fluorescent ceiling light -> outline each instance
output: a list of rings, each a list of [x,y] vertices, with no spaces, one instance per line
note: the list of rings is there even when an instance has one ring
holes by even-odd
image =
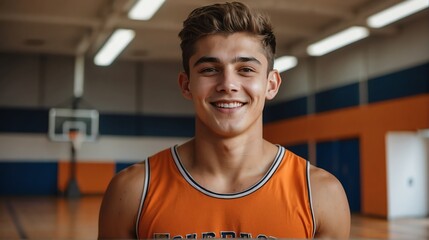
[[[345,30],[330,36],[322,40],[310,45],[307,49],[307,53],[312,56],[320,56],[345,46],[362,39],[368,36],[369,32],[367,28],[358,26],[354,26]]]
[[[130,10],[128,14],[128,17],[132,19],[139,20],[149,20],[158,10],[165,1],[166,0],[139,0]]]
[[[429,0],[406,0],[382,11],[371,16],[367,18],[367,23],[369,27],[376,28],[380,28],[398,20],[408,16],[426,8],[429,7]]]
[[[298,62],[296,57],[292,56],[283,56],[276,59],[275,58],[274,65],[274,69],[277,69],[280,73],[288,70],[296,66]]]
[[[117,29],[111,36],[97,54],[94,59],[94,64],[101,66],[106,66],[111,64],[114,60],[123,50],[131,41],[134,37],[136,33],[132,30],[126,29]]]

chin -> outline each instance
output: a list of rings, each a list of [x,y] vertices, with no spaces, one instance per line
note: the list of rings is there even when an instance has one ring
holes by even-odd
[[[222,137],[234,137],[239,135],[243,133],[244,131],[244,129],[240,127],[235,125],[236,126],[220,127],[216,128],[218,129],[214,129],[215,134],[216,134]]]
[[[197,119],[197,124],[200,125],[199,129],[208,133],[211,132],[211,133],[220,137],[226,137],[228,138],[237,136],[244,133],[250,126],[250,123],[246,121],[242,121],[245,119],[236,119],[232,122],[231,119],[227,120],[223,119],[224,120],[218,120],[218,121],[211,119],[205,119],[209,121],[204,121],[200,118],[199,121]]]

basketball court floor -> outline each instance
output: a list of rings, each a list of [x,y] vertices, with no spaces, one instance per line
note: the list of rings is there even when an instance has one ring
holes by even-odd
[[[100,194],[94,196],[87,196],[75,199],[70,199],[59,197],[0,197],[0,239],[97,239],[98,215],[102,197]],[[410,219],[404,218],[388,221],[384,219],[358,215],[352,215],[351,239],[360,239],[364,238],[379,239],[429,239],[429,218],[414,218]]]

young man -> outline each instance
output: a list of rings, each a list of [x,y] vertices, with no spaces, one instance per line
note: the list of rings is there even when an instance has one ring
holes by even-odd
[[[194,10],[188,17],[180,34],[184,72],[179,74],[179,83],[183,96],[193,102],[196,114],[195,137],[188,142],[163,151],[119,173],[110,183],[101,207],[99,227],[99,238],[306,238],[318,237],[347,238],[349,234],[350,218],[348,203],[342,187],[335,177],[325,171],[310,165],[307,161],[286,150],[263,139],[263,128],[262,113],[265,101],[275,98],[281,82],[280,75],[273,67],[275,48],[275,38],[268,20],[241,3],[227,3],[208,6]]]

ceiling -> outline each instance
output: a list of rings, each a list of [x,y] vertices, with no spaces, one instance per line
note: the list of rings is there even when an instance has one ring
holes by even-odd
[[[147,21],[139,21],[127,19],[127,12],[136,0],[0,0],[0,52],[10,52],[70,55],[84,54],[88,57],[92,57],[109,36],[115,28],[135,29],[136,37],[120,56],[121,59],[136,60],[180,60],[179,40],[177,35],[181,28],[183,21],[193,8],[213,3],[226,1],[202,0],[167,0],[151,20]],[[305,56],[305,49],[308,44],[352,25],[365,25],[365,20],[367,16],[401,1],[397,0],[281,0],[241,0],[246,4],[265,13],[270,16],[276,33],[278,46],[278,55],[286,55]],[[379,30],[371,30],[371,34],[394,34],[403,23],[410,20],[405,19],[401,22]],[[427,18],[429,14],[427,9],[409,18],[423,17]]]

